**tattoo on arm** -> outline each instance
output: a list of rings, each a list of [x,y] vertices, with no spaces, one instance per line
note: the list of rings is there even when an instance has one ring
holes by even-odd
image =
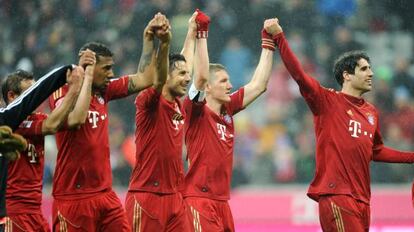
[[[141,73],[143,73],[146,67],[150,65],[152,56],[152,51],[148,51],[150,52],[143,53],[141,57],[141,59],[139,63],[138,70]]]
[[[132,78],[128,78],[128,93],[130,94],[136,92],[136,90],[137,86]]]

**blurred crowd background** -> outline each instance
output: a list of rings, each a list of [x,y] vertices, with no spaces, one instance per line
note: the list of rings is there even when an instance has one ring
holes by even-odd
[[[100,41],[108,45],[115,54],[115,70],[117,76],[136,72],[141,50],[143,29],[157,11],[166,14],[172,24],[173,37],[172,52],[180,52],[187,31],[188,19],[196,8],[203,10],[211,17],[211,22],[208,42],[210,61],[224,64],[227,68],[235,90],[248,82],[258,62],[261,49],[260,33],[265,18],[278,17],[292,48],[298,56],[307,72],[319,80],[324,86],[339,89],[332,75],[333,62],[338,55],[349,50],[362,49],[368,52],[374,72],[374,91],[364,96],[381,111],[380,123],[385,144],[401,150],[414,150],[414,89],[413,40],[414,24],[413,20],[414,2],[407,0],[183,0],[75,0],[71,1],[57,0],[0,0],[0,78],[18,68],[33,72],[38,78],[57,65],[77,62],[77,54],[80,47],[88,41]],[[312,116],[276,52],[275,60],[267,92],[246,110],[236,116],[236,135],[235,139],[233,187],[250,185],[263,186],[297,183],[309,183],[313,177],[315,162],[315,142]],[[134,154],[134,125],[135,108],[133,103],[135,95],[110,104],[110,139],[114,184],[119,187],[127,187]],[[410,183],[414,176],[414,166],[405,164],[388,164],[372,163],[371,176],[374,183]],[[47,152],[46,185],[50,185],[56,154],[53,137],[48,136]]]

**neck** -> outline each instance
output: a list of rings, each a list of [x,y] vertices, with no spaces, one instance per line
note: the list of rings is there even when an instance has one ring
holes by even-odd
[[[353,88],[349,87],[351,86],[345,86],[345,84],[342,88],[341,92],[351,96],[360,98],[364,92],[360,90]]]
[[[206,101],[207,103],[206,104],[209,108],[211,110],[218,115],[222,114],[221,113],[221,109],[223,104],[219,102],[213,98],[209,95],[206,96]]]
[[[162,93],[161,93],[164,98],[168,101],[172,102],[174,101],[176,96],[174,96],[165,86],[162,90]]]

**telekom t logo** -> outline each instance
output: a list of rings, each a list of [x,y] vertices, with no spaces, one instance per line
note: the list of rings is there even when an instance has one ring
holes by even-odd
[[[37,163],[37,159],[36,161],[37,156],[38,156],[36,152],[35,147],[33,144],[28,144],[28,149],[27,147],[28,155],[30,158],[29,162],[32,163]]]
[[[350,120],[349,123],[349,131],[351,132],[351,136],[356,138],[360,137],[357,135],[361,134],[361,123],[357,121],[353,120]]]
[[[362,127],[360,122],[354,120],[350,120],[349,123],[349,131],[351,132],[351,136],[355,138],[357,138],[361,135],[367,136],[371,138],[373,137],[373,134],[368,131],[362,130]]]
[[[89,123],[93,124],[92,125],[92,128],[97,128],[97,123],[100,119],[101,121],[105,120],[106,116],[107,115],[99,115],[99,112],[95,111],[88,111],[88,119]]]
[[[226,126],[219,123],[217,123],[218,134],[222,137],[219,138],[224,141],[226,141],[225,134],[226,136]]]

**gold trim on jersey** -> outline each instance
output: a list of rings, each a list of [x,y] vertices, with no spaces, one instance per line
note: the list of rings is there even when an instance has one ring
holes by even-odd
[[[56,100],[61,97],[62,97],[62,87],[60,88],[54,92],[53,93],[53,99]]]
[[[191,206],[190,205],[190,209],[193,216],[193,220],[194,232],[202,232],[202,229],[200,221],[199,212]]]
[[[340,207],[339,207],[335,204],[332,201],[331,204],[332,209],[336,224],[338,231],[339,232],[345,232],[344,224],[343,221],[342,216],[340,211]]]
[[[59,227],[59,231],[62,232],[66,232],[68,231],[67,224],[66,220],[65,219],[61,213],[59,211],[58,213]]]
[[[135,201],[134,205],[133,218],[133,231],[135,232],[139,232],[141,231],[142,213],[142,208],[136,200]]]
[[[6,217],[5,228],[5,232],[13,232],[13,228],[12,224],[13,224],[12,220],[8,217]]]

